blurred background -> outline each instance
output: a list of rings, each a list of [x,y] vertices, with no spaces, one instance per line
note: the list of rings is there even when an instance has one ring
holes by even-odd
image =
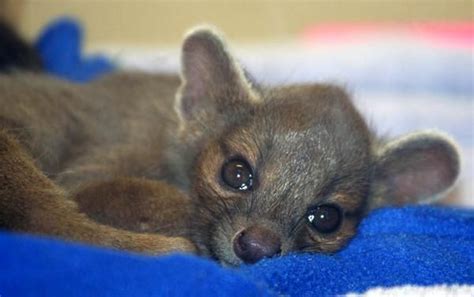
[[[0,0],[0,17],[6,19],[47,56],[52,57],[50,70],[66,77],[71,68],[77,69],[87,61],[98,62],[93,58],[101,58],[122,69],[137,69],[145,71],[179,72],[179,48],[184,32],[199,24],[211,24],[224,32],[239,60],[260,83],[275,84],[316,81],[332,82],[345,86],[353,95],[355,102],[380,134],[394,136],[421,129],[435,129],[445,131],[459,144],[463,159],[462,175],[455,192],[447,199],[449,203],[474,206],[473,190],[474,172],[474,38],[473,1],[449,0],[392,0],[366,1],[362,0],[278,1],[212,1],[68,0]],[[60,55],[72,52],[75,56],[75,63],[66,70],[55,68]],[[74,80],[85,81],[84,77],[69,77]],[[64,30],[64,21],[70,26]]]
[[[91,46],[106,44],[148,45],[178,44],[181,40],[182,33],[198,23],[211,23],[217,26],[236,42],[271,42],[293,38],[308,28],[318,23],[337,22],[372,22],[455,21],[471,21],[473,12],[472,1],[460,0],[343,0],[335,1],[329,0],[299,1],[283,0],[265,1],[199,0],[195,1],[127,0],[1,0],[2,5],[1,9],[11,21],[15,22],[26,36],[34,38],[46,23],[59,16],[70,15],[75,16],[82,21],[87,31],[86,42]]]

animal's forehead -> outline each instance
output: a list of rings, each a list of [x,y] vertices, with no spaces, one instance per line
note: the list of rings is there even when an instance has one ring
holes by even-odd
[[[369,132],[363,120],[347,98],[318,97],[304,96],[298,93],[281,98],[277,97],[272,100],[268,100],[257,106],[251,112],[243,115],[223,136],[236,142],[251,143],[258,145],[258,149],[272,147],[276,148],[275,152],[281,151],[285,153],[300,155],[304,152],[325,151],[339,151],[367,145]]]
[[[359,167],[369,153],[370,141],[369,132],[362,118],[353,106],[347,94],[339,88],[325,85],[309,85],[288,87],[266,92],[263,102],[253,107],[252,111],[244,115],[224,135],[225,140],[236,154],[244,155],[254,164],[259,163],[268,166],[272,164],[281,168],[287,168],[288,174],[311,171],[316,166],[322,174],[336,170],[343,164]]]
[[[232,128],[230,132],[224,135],[225,142],[234,154],[242,155],[250,161],[265,178],[265,180],[272,183],[277,180],[280,185],[284,179],[291,179],[293,184],[306,183],[311,179],[315,185],[325,183],[325,180],[348,169],[355,169],[363,167],[368,161],[370,150],[370,140],[369,133],[362,119],[352,106],[347,100],[342,100],[338,103],[325,104],[311,102],[315,100],[333,100],[333,98],[307,98],[295,96],[290,96],[263,104]]]
[[[325,108],[326,110],[315,110],[314,108],[299,104],[279,104],[265,107],[253,114],[252,118],[249,119],[247,129],[255,134],[256,138],[267,146],[273,147],[275,152],[281,151],[286,154],[295,155],[301,155],[305,153],[316,153],[336,156],[342,154],[348,154],[352,150],[359,149],[362,147],[366,148],[369,139],[368,130],[363,120],[355,110],[346,106]]]
[[[265,167],[267,171],[271,171],[274,177],[283,175],[294,176],[298,174],[307,174],[327,176],[330,172],[334,172],[345,166],[360,167],[369,153],[369,146],[366,137],[366,131],[352,131],[332,125],[320,124],[307,125],[303,128],[300,124],[296,127],[291,125],[287,126],[276,120],[265,118],[257,118],[246,125],[237,127],[230,133],[226,134],[224,138],[227,149],[232,155],[241,155],[248,159],[254,166]]]

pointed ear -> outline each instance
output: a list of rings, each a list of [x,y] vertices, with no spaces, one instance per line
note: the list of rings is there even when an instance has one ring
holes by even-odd
[[[255,102],[259,100],[256,92],[252,87],[241,68],[229,53],[222,38],[215,31],[208,28],[198,28],[189,33],[185,39],[182,49],[182,85],[178,97],[178,104],[177,108],[183,119],[188,120],[199,117],[205,114],[218,112],[228,105],[237,104],[248,102]]]
[[[447,137],[435,132],[421,132],[408,135],[389,143],[381,150],[375,164],[373,190],[369,205],[371,209],[387,205],[400,205],[412,203],[425,203],[433,201],[439,198],[454,185],[459,173],[460,162],[458,151],[454,143]]]

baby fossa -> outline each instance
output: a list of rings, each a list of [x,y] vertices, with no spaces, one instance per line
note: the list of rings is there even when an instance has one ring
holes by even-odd
[[[445,193],[454,183],[459,173],[459,158],[456,148],[449,139],[435,132],[419,132],[391,140],[381,139],[374,134],[351,102],[346,92],[337,86],[316,83],[273,87],[265,87],[251,80],[229,53],[221,37],[211,29],[201,28],[189,33],[183,42],[181,77],[161,75],[119,73],[86,85],[75,85],[37,74],[16,74],[0,77],[0,226],[10,230],[55,236],[65,239],[154,254],[176,251],[189,251],[209,256],[225,264],[253,263],[263,258],[298,251],[332,253],[342,248],[355,233],[359,222],[371,210],[382,206],[431,201]]]

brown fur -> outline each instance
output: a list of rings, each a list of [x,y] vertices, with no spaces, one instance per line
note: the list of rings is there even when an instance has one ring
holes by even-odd
[[[160,233],[161,234],[175,236],[182,236],[186,235],[186,220],[183,219],[191,216],[190,203],[184,193],[164,182],[140,178],[117,178],[110,181],[91,183],[79,190],[75,198],[79,206],[79,210],[95,220],[101,223],[136,232]],[[165,197],[167,199],[159,199]]]
[[[120,230],[98,224],[79,212],[75,204],[67,199],[65,193],[60,189],[38,170],[31,159],[23,151],[15,141],[4,131],[0,131],[0,225],[4,228],[19,231],[57,236],[72,240],[142,252],[159,253],[168,252],[173,250],[194,251],[193,245],[184,239],[158,235],[138,234]]]
[[[336,252],[355,234],[359,221],[371,208],[427,200],[452,186],[460,169],[456,148],[445,137],[431,133],[421,133],[385,144],[370,130],[345,91],[338,87],[324,84],[295,85],[272,88],[258,85],[247,77],[217,34],[202,28],[187,36],[183,45],[182,77],[142,74],[116,74],[91,84],[78,86],[43,76],[27,74],[0,77],[0,93],[1,157],[0,226],[13,230],[59,236],[68,239],[138,251],[165,252],[173,250],[193,251],[195,243],[199,252],[231,265],[243,263],[233,248],[237,235],[247,230],[246,239],[282,246],[265,249],[284,254],[293,251]],[[253,186],[244,192],[228,186],[221,176],[223,165],[235,158],[245,160],[252,169]],[[317,232],[307,221],[307,213],[320,204],[337,206],[343,216],[340,226],[331,233]],[[107,226],[124,229],[148,234],[132,233]],[[274,240],[264,240],[266,231]]]

